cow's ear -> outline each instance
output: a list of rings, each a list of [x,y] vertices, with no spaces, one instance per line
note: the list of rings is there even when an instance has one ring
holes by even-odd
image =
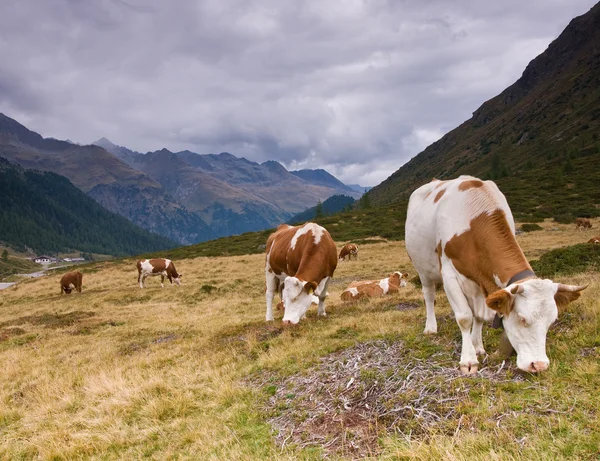
[[[317,286],[316,282],[312,281],[311,282],[307,282],[304,286],[304,291],[308,294],[309,294],[315,291],[317,287]]]
[[[556,284],[557,286],[557,291],[554,296],[555,301],[558,307],[561,308],[565,307],[571,302],[577,300],[580,296],[583,289],[587,288],[587,285],[583,286],[576,286],[560,284]]]
[[[486,302],[487,306],[497,312],[503,316],[507,316],[511,311],[513,307],[513,295],[506,290],[502,289],[493,293],[486,298]]]

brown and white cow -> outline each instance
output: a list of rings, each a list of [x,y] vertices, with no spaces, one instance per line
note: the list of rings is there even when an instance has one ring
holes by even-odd
[[[60,281],[61,295],[64,293],[70,294],[74,288],[81,294],[82,288],[82,278],[83,274],[78,271],[73,271],[67,273],[63,275]]]
[[[590,219],[586,218],[576,218],[576,230],[582,231],[587,229],[591,229],[592,225]]]
[[[327,295],[327,287],[337,265],[337,250],[335,244],[326,229],[314,223],[309,223],[299,226],[280,225],[274,233],[269,236],[266,246],[265,274],[266,278],[266,321],[274,321],[272,304],[275,293],[279,292],[283,302],[284,308],[283,322],[289,324],[297,324],[309,308],[313,300],[313,293],[319,298],[318,315],[326,316],[324,301]]]
[[[406,280],[409,274],[396,271],[386,278],[379,280],[375,280],[355,281],[351,283],[347,289],[343,291],[340,298],[344,301],[349,301],[362,299],[366,298],[381,297],[386,294],[398,292],[400,287],[404,287],[407,285]]]
[[[358,248],[356,244],[348,243],[341,249],[338,259],[342,261],[347,257],[348,257],[348,261],[352,259],[352,255],[356,259],[358,259]]]
[[[146,259],[137,261],[138,277],[138,282],[141,288],[145,288],[145,279],[149,276],[161,276],[161,287],[164,287],[164,279],[166,275],[170,282],[180,286],[182,274],[178,274],[173,263],[170,259],[158,258],[156,259]]]
[[[565,285],[536,277],[515,238],[515,228],[512,213],[504,196],[493,181],[483,181],[467,175],[446,181],[435,180],[415,190],[409,200],[406,224],[406,249],[421,279],[427,311],[425,334],[437,333],[434,305],[436,283],[442,283],[462,335],[462,346],[460,368],[463,373],[476,373],[478,365],[477,355],[485,354],[482,339],[482,324],[497,315],[501,317],[507,338],[517,352],[517,367],[530,372],[539,372],[548,368],[549,360],[546,354],[546,333],[558,314],[557,304],[562,306],[578,298],[585,287]]]
[[[597,236],[592,238],[586,243],[591,243],[595,245],[600,245],[600,236]]]

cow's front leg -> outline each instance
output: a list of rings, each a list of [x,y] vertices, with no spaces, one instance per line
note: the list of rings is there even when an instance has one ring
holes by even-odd
[[[327,296],[327,288],[331,277],[326,277],[321,283],[318,289],[318,293],[319,294],[315,293],[319,299],[318,306],[318,310],[317,312],[318,316],[325,316],[327,315],[325,310],[324,303]]]
[[[141,278],[140,284],[140,288],[145,288],[145,285],[146,275],[143,275]]]
[[[164,281],[165,277],[164,274],[161,274],[161,288],[164,288]]]
[[[278,280],[273,273],[268,270],[265,271],[266,277],[266,321],[272,321],[274,320],[272,304],[275,294],[278,290]],[[284,307],[285,310],[285,304]]]
[[[478,363],[476,351],[471,336],[471,329],[473,326],[473,313],[458,281],[453,277],[445,277],[443,281],[447,297],[454,312],[457,323],[461,331],[462,341],[462,346],[460,364],[460,371],[464,374],[476,374],[478,369]]]

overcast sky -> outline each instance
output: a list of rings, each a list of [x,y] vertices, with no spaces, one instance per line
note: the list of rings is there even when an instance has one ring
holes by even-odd
[[[163,148],[208,153],[227,151],[254,161],[278,160],[289,168],[325,168],[345,182],[374,186],[431,143],[468,118],[482,104],[519,78],[527,63],[546,48],[574,17],[588,12],[595,0],[286,0],[93,0],[18,0],[0,5],[0,111],[43,135],[89,143],[103,136],[117,144],[143,152]]]

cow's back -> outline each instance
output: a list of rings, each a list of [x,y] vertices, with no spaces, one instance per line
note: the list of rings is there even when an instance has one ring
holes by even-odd
[[[330,235],[324,228],[312,223],[308,223],[303,226],[280,226],[277,231],[269,236],[266,247],[266,261],[271,271],[278,275],[283,273],[289,276],[297,276],[302,275],[302,280],[320,280],[325,277],[332,276],[337,264],[337,249],[333,240]],[[302,232],[306,225],[308,231]]]
[[[453,236],[462,234],[471,228],[472,222],[475,218],[485,213],[490,214],[498,209],[503,211],[514,235],[514,221],[509,207],[504,196],[492,181],[483,181],[470,176],[461,176],[455,179],[446,181],[433,181],[417,189],[410,197],[406,225],[406,248],[410,258],[421,276],[425,276],[433,281],[441,281],[439,256],[443,247]]]

